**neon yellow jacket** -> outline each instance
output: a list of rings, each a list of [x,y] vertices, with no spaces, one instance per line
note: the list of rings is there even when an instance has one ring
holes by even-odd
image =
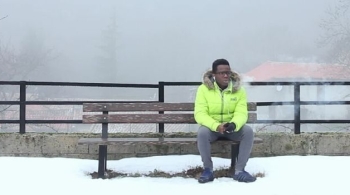
[[[236,127],[235,131],[239,131],[243,125],[247,122],[248,117],[247,102],[247,98],[245,89],[240,85],[240,78],[238,74],[232,71],[231,81],[229,85],[225,90],[221,91],[217,84],[212,80],[211,75],[211,70],[204,75],[203,84],[200,85],[197,90],[195,102],[194,115],[196,122],[201,125],[205,126],[209,128],[213,131],[216,131],[217,127],[222,123],[231,122],[235,123]]]

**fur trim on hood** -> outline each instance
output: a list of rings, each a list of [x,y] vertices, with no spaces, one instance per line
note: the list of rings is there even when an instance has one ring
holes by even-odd
[[[238,73],[231,70],[232,74],[230,78],[231,78],[232,86],[232,92],[235,92],[239,90],[241,86],[241,78]],[[211,70],[208,70],[203,76],[203,81],[202,81],[204,85],[205,85],[210,89],[214,89],[214,81],[213,74]]]

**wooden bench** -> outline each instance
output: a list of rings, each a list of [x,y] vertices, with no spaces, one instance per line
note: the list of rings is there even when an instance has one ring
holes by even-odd
[[[136,143],[145,144],[169,144],[173,143],[182,144],[191,144],[196,143],[196,138],[184,138],[186,137],[168,138],[161,137],[153,138],[137,138],[133,137],[127,138],[108,138],[108,123],[151,123],[170,124],[168,123],[177,124],[196,124],[193,113],[194,109],[194,103],[168,103],[157,102],[153,103],[83,103],[83,112],[102,112],[98,114],[84,114],[82,118],[83,123],[86,124],[98,123],[102,124],[102,134],[101,138],[82,138],[78,140],[78,145],[99,145],[98,172],[98,178],[104,178],[107,167],[107,145],[126,144],[131,145]],[[231,145],[231,169],[234,170],[234,169],[238,155],[239,146],[239,142],[237,142],[226,140],[217,140]],[[257,120],[257,116],[256,112],[257,108],[255,103],[248,103],[248,110],[249,112],[248,123],[253,123]],[[254,138],[254,143],[261,143],[262,139],[258,138]],[[108,113],[110,112],[115,112],[112,114]],[[156,112],[152,114],[148,112]],[[186,113],[180,113],[182,112],[188,112]]]

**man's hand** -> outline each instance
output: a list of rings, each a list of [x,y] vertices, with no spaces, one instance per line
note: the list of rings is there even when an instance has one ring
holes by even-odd
[[[224,133],[225,129],[224,125],[226,124],[221,124],[217,127],[216,131],[222,134]]]
[[[226,123],[225,125],[224,123],[225,132],[228,133],[234,133],[232,132],[236,129],[236,125],[233,123]]]

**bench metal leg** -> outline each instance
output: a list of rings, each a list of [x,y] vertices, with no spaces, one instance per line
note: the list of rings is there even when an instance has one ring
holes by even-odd
[[[239,144],[235,143],[236,144],[231,144],[231,165],[230,169],[232,170],[232,174],[234,174],[235,170],[235,166],[238,158],[239,150]]]
[[[99,154],[98,171],[98,178],[104,178],[106,169],[107,169],[107,145],[99,145]]]

